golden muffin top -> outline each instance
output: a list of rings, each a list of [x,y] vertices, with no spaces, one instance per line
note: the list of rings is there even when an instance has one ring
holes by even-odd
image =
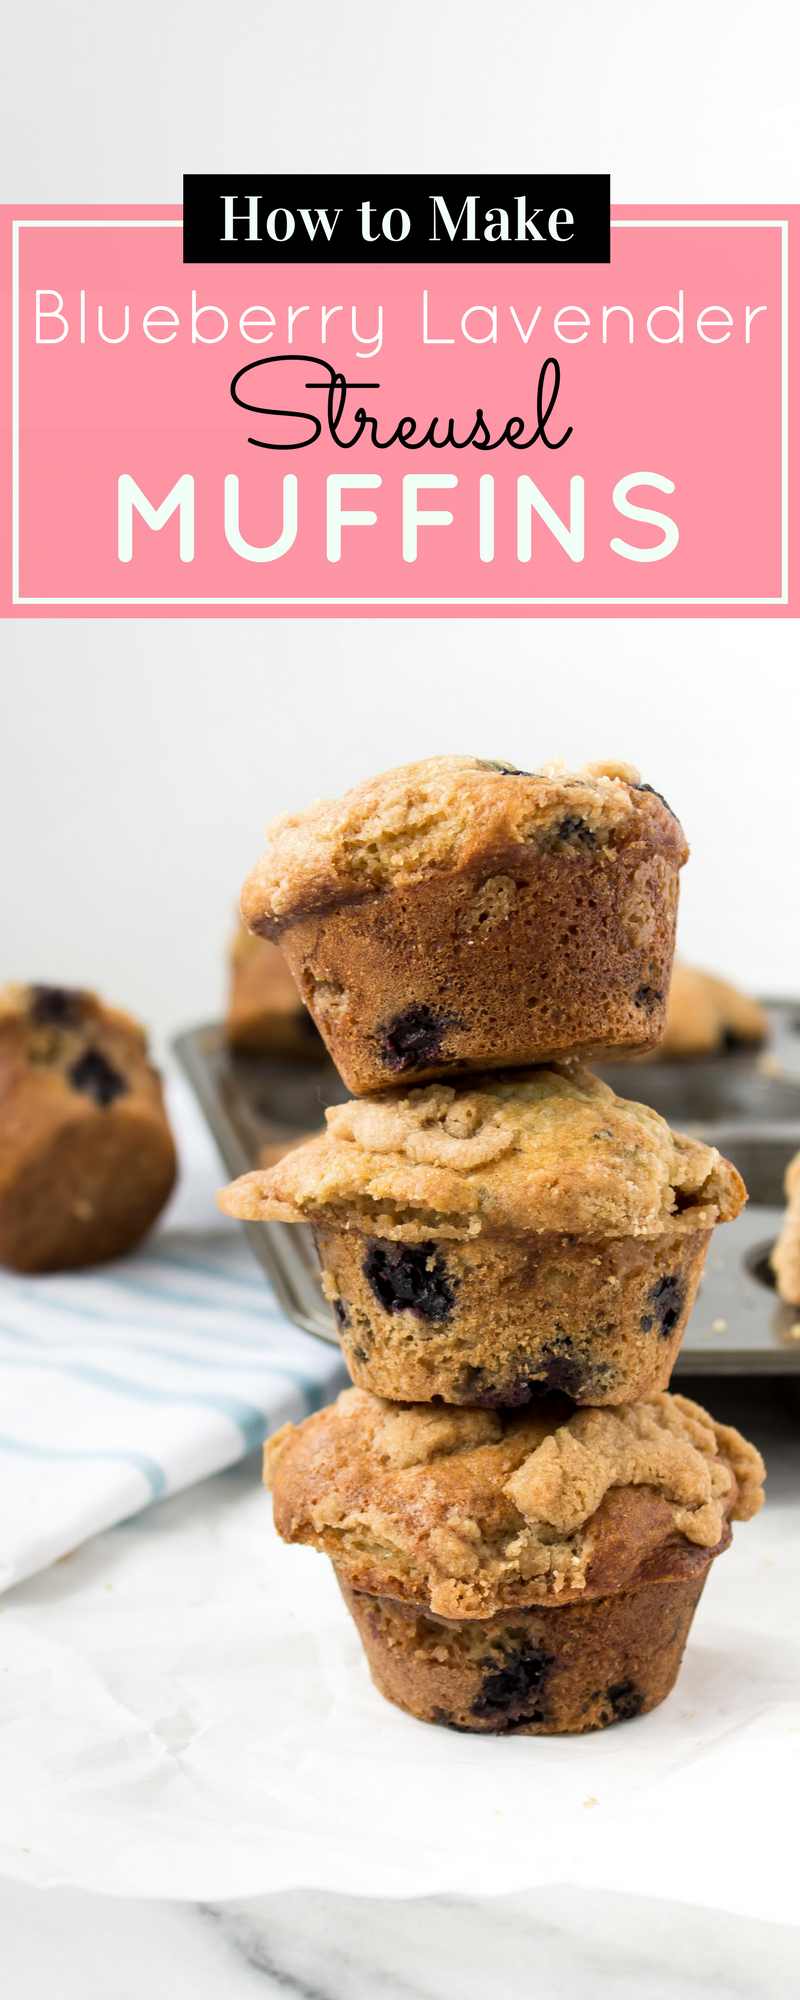
[[[566,855],[595,851],[598,857],[616,845],[639,842],[643,853],[664,852],[680,867],[689,853],[680,825],[658,793],[642,783],[634,765],[612,761],[588,764],[571,773],[558,761],[530,774],[508,764],[464,756],[433,758],[394,769],[354,787],[338,800],[318,800],[301,813],[280,815],[267,827],[267,849],[245,884],[241,908],[246,924],[263,935],[277,938],[286,925],[308,911],[422,881],[440,871],[493,871],[524,868],[539,848],[556,847]]]
[[[739,1214],[747,1195],[737,1170],[712,1147],[673,1131],[652,1108],[619,1097],[590,1071],[565,1063],[530,1070],[492,1074],[453,1085],[438,1083],[405,1092],[397,1089],[328,1109],[327,1131],[294,1150],[270,1171],[256,1170],[231,1183],[217,1198],[224,1212],[248,1220],[310,1221],[336,1225],[410,1243],[433,1237],[463,1240],[480,1234],[524,1230],[596,1237],[646,1237],[708,1229]]]
[[[684,1397],[664,1393],[618,1408],[573,1410],[531,1405],[521,1412],[393,1404],[360,1389],[349,1389],[333,1404],[296,1427],[286,1424],[265,1446],[265,1480],[273,1488],[275,1524],[284,1540],[310,1543],[329,1555],[352,1587],[421,1604],[444,1617],[488,1617],[505,1607],[604,1595],[647,1575],[695,1569],[728,1541],[727,1519],[748,1520],[762,1505],[763,1460],[753,1446]]]

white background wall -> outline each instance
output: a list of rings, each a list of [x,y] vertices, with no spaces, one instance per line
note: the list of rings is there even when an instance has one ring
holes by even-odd
[[[682,952],[761,991],[800,992],[798,625],[779,621],[411,621],[24,621],[4,625],[0,741],[0,976],[92,983],[166,1033],[219,1008],[223,950],[241,877],[257,856],[266,818],[396,762],[446,749],[507,756],[527,768],[550,755],[631,758],[682,816],[695,856],[683,879]],[[797,125],[800,41],[799,0],[427,0],[140,0],[128,11],[99,0],[17,0],[5,10],[0,156],[5,201],[179,201],[183,169],[295,170],[610,170],[617,201],[800,201]]]

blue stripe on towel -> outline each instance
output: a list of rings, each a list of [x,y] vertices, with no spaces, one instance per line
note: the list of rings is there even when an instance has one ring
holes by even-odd
[[[114,1337],[113,1342],[104,1343],[105,1348],[113,1345],[113,1359],[119,1354],[129,1353],[148,1360],[165,1361],[172,1365],[208,1373],[255,1375],[265,1364],[269,1375],[288,1381],[308,1400],[318,1393],[320,1385],[277,1357],[254,1356],[252,1346],[247,1343],[237,1343],[236,1337],[219,1335],[219,1344],[227,1343],[231,1351],[226,1359],[212,1359],[155,1343],[150,1337],[137,1340]],[[29,1366],[39,1366],[39,1356],[51,1353],[63,1356],[64,1340],[42,1337],[23,1328],[15,1329],[3,1322],[0,1334],[26,1352]],[[75,1350],[88,1347],[90,1351],[99,1344],[89,1335],[83,1340],[78,1335],[69,1348],[74,1359]],[[0,1365],[26,1365],[25,1354],[17,1361],[0,1353]],[[241,1356],[236,1356],[236,1346],[241,1346]],[[143,1335],[149,1335],[149,1329],[142,1329]],[[68,1366],[65,1358],[60,1365]]]
[[[219,1262],[201,1260],[194,1256],[181,1256],[174,1253],[150,1249],[146,1254],[147,1260],[172,1268],[196,1272],[223,1280],[236,1288],[258,1293],[265,1301],[268,1310],[273,1310],[271,1292],[266,1278],[248,1277],[241,1273],[227,1268],[227,1259]]]
[[[266,1419],[261,1411],[237,1398],[211,1395],[193,1391],[159,1389],[116,1376],[90,1364],[37,1360],[36,1366],[49,1372],[64,1374],[119,1395],[156,1403],[192,1405],[215,1409],[238,1427],[247,1451],[254,1450],[265,1439]],[[31,1366],[22,1358],[0,1357],[0,1367],[17,1368]]]
[[[101,1321],[109,1334],[107,1345],[115,1352],[133,1352],[144,1358],[161,1359],[178,1366],[230,1374],[236,1372],[251,1375],[264,1371],[288,1382],[306,1399],[311,1409],[319,1407],[323,1385],[318,1379],[241,1336],[207,1330],[201,1337],[230,1347],[229,1358],[216,1360],[155,1344],[152,1335],[157,1334],[167,1340],[181,1330],[136,1322],[143,1338],[137,1341],[118,1337],[117,1327],[129,1323],[116,1321],[109,1327],[108,1316],[98,1312],[84,1315],[78,1308],[65,1304],[63,1310],[78,1317],[89,1317]],[[7,1321],[0,1321],[0,1335],[33,1353],[32,1366],[55,1364],[39,1363],[39,1356],[49,1351],[63,1352],[63,1341],[44,1337],[23,1327],[15,1327]],[[0,1355],[0,1366],[25,1365],[25,1361]],[[187,1394],[176,1390],[173,1394],[177,1400],[192,1400]],[[190,1336],[195,1338],[200,1330],[193,1325]],[[64,1361],[58,1364],[65,1369],[71,1364]],[[79,1335],[75,1344],[81,1345]],[[239,1358],[233,1352],[238,1348]]]
[[[257,1320],[265,1330],[275,1326],[286,1328],[285,1315],[267,1305],[262,1309],[244,1304],[237,1298],[233,1301],[201,1295],[196,1297],[164,1287],[117,1276],[113,1279],[105,1278],[104,1282],[115,1291],[133,1297],[155,1298],[180,1310],[188,1307],[194,1312],[217,1315],[229,1311],[241,1317]],[[78,1318],[94,1319],[112,1327],[126,1322],[117,1308],[112,1319],[108,1307],[90,1306],[82,1297],[74,1300],[62,1298],[52,1289],[35,1302],[47,1309]],[[12,1297],[30,1302],[33,1293],[23,1285],[7,1287]],[[191,1332],[203,1338],[209,1338],[208,1332],[193,1321]],[[141,1317],[137,1314],[134,1322],[141,1325]]]
[[[111,1460],[128,1464],[141,1473],[150,1486],[153,1500],[161,1498],[167,1490],[167,1477],[161,1466],[153,1459],[143,1454],[121,1450],[101,1451],[76,1451],[40,1446],[0,1435],[0,1449],[23,1456],[53,1461],[106,1461]]]
[[[112,1340],[116,1329],[131,1324],[144,1331],[156,1324],[148,1318],[143,1318],[141,1311],[122,1313],[117,1309],[112,1316],[108,1306],[91,1306],[80,1300],[63,1299],[50,1292],[45,1300],[35,1302],[49,1310],[69,1317],[102,1323]],[[190,1301],[177,1294],[165,1292],[161,1296],[163,1302],[172,1302],[179,1311],[189,1303],[195,1311],[200,1307],[206,1312],[218,1316],[228,1311],[246,1317],[258,1317],[266,1329],[271,1323],[262,1315],[257,1315],[237,1303],[231,1306],[229,1302]],[[189,1329],[192,1337],[220,1340],[229,1336],[213,1328],[202,1328],[194,1319]],[[27,1304],[32,1297],[29,1292],[20,1290],[11,1296]],[[251,1350],[266,1355],[269,1350],[265,1345],[259,1349],[254,1335]],[[276,1314],[274,1322],[287,1332],[286,1321]],[[173,1326],[155,1328],[167,1334],[177,1331]],[[119,1289],[133,1292],[135,1287],[120,1287]]]
[[[208,1333],[205,1338],[225,1350],[225,1356],[217,1359],[162,1344],[163,1340],[180,1338],[181,1328],[163,1329],[141,1324],[137,1328],[140,1338],[129,1338],[115,1330],[104,1340],[88,1330],[83,1336],[78,1331],[68,1345],[69,1357],[82,1349],[94,1352],[99,1346],[107,1357],[127,1352],[135,1354],[144,1359],[165,1360],[179,1366],[228,1374],[260,1374],[265,1367],[268,1373],[286,1377],[305,1392],[305,1379],[298,1370],[259,1349],[245,1336]],[[32,1355],[31,1365],[36,1366],[39,1354],[65,1355],[65,1342],[62,1336],[41,1335],[23,1326],[16,1327],[3,1320],[0,1324],[0,1340],[5,1339]],[[194,1328],[184,1336],[187,1342],[196,1334]],[[0,1352],[0,1366],[4,1358]]]
[[[167,1302],[179,1307],[199,1308],[205,1311],[214,1310],[224,1310],[227,1303],[239,1315],[258,1320],[263,1325],[279,1322],[284,1316],[272,1309],[266,1296],[262,1305],[258,1306],[244,1303],[237,1297],[233,1302],[217,1300],[205,1293],[194,1295],[184,1290],[179,1290],[149,1281],[131,1277],[126,1274],[116,1278],[115,1282],[122,1291]],[[222,1283],[232,1285],[232,1281],[218,1274]]]

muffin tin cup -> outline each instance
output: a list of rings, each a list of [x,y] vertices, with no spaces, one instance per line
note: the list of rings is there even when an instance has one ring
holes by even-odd
[[[644,1052],[657,1046],[664,1032],[677,908],[677,857],[659,857],[663,873],[644,901],[639,881],[644,849],[633,843],[630,848],[594,856],[571,849],[520,852],[511,875],[508,861],[498,861],[498,872],[442,874],[412,886],[385,889],[300,916],[281,930],[280,943],[303,997],[349,1090],[361,1096],[407,1080],[412,1084],[461,1072],[542,1064],[558,1057]]]
[[[463,1242],[431,1239],[411,1244],[366,1236],[360,1230],[318,1226],[314,1232],[326,1296],[332,1306],[346,1365],[355,1384],[390,1400],[511,1408],[525,1403],[544,1388],[563,1393],[579,1404],[614,1405],[652,1394],[667,1386],[702,1273],[711,1232],[668,1232],[656,1238],[591,1239],[532,1233],[489,1234]]]
[[[645,1582],[609,1596],[563,1606],[525,1608],[483,1620],[449,1621],[391,1599],[355,1590],[338,1571],[337,1580],[360,1635],[374,1685],[385,1698],[416,1718],[463,1732],[515,1735],[582,1733],[645,1714],[663,1701],[675,1684],[692,1619],[715,1551],[689,1551],[684,1573]]]

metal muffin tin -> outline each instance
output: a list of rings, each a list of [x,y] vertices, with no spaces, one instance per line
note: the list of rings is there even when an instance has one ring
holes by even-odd
[[[783,1219],[783,1177],[787,1164],[800,1147],[800,1003],[767,1003],[773,1030],[767,1051],[676,1063],[654,1061],[598,1065],[598,1070],[620,1096],[652,1104],[673,1126],[713,1144],[738,1167],[751,1197],[741,1218],[714,1231],[700,1287],[674,1373],[800,1373],[800,1311],[780,1302],[771,1280],[768,1256]],[[191,1029],[177,1038],[174,1049],[194,1090],[230,1175],[237,1176],[258,1165],[262,1148],[282,1142],[294,1143],[323,1123],[325,1108],[349,1095],[328,1057],[315,1053],[301,1060],[241,1056],[228,1048],[219,1024]],[[334,1323],[323,1294],[310,1229],[272,1222],[243,1225],[286,1313],[303,1329],[336,1345]]]

